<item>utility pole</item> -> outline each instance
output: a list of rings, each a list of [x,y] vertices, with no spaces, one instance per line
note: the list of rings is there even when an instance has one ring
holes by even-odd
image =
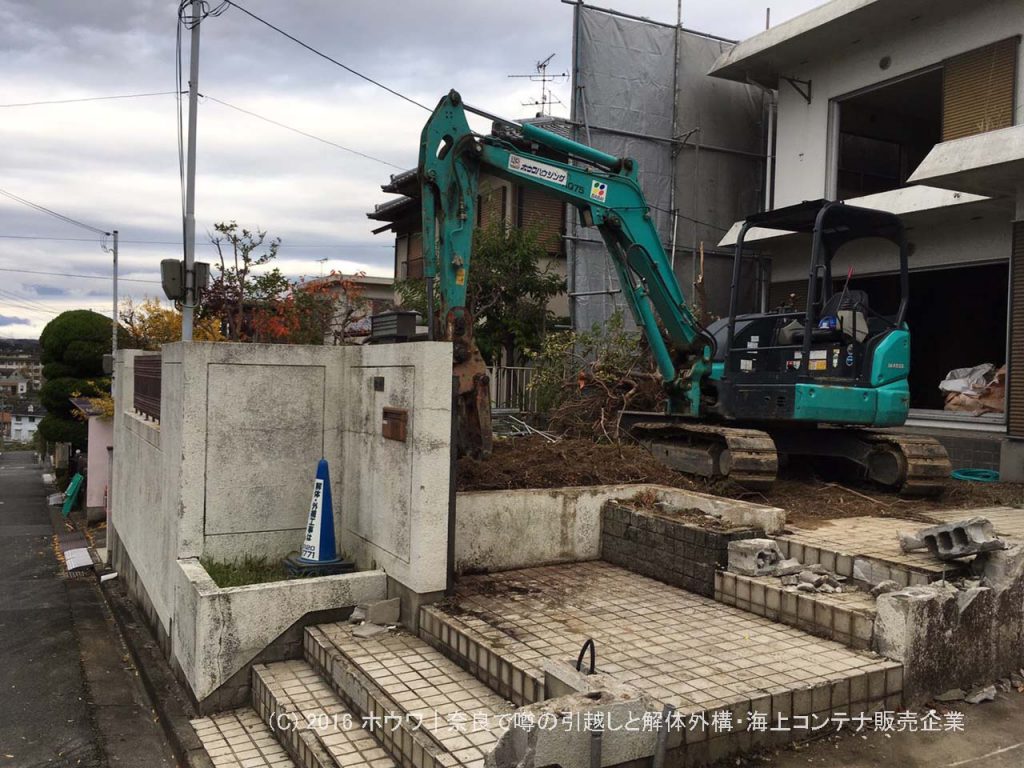
[[[113,240],[112,249],[113,264],[112,279],[113,284],[112,321],[112,355],[116,363],[116,356],[118,344],[117,333],[118,335],[118,241],[119,235],[118,230],[113,230],[112,235]]]
[[[182,341],[191,341],[193,336],[193,318],[197,294],[195,283],[195,192],[198,89],[200,22],[202,14],[202,0],[192,0],[191,7],[192,18],[189,86],[189,106],[186,189],[184,230],[184,282],[185,286],[182,325]]]

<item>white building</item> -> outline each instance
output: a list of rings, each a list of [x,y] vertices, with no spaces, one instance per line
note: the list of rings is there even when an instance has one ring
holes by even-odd
[[[44,414],[38,411],[31,404],[22,412],[15,412],[11,414],[11,440],[17,442],[28,442],[33,439],[38,427],[38,424]]]
[[[1024,29],[1024,5],[1018,0],[835,0],[747,40],[722,54],[709,74],[713,77],[759,85],[776,93],[777,107],[772,133],[774,155],[769,158],[773,209],[823,197],[899,213],[911,243],[909,324],[913,335],[911,377],[911,425],[986,431],[1001,447],[1005,469],[1008,452],[1021,449],[1004,438],[1024,438],[1024,85],[1020,39]],[[951,369],[986,363],[1008,366],[1007,412],[972,416],[944,411],[938,383]],[[806,297],[810,248],[804,235],[755,230],[746,237],[771,258],[771,307],[792,293]],[[845,278],[848,266],[854,269],[853,285],[867,291],[875,308],[885,313],[897,298],[894,254],[866,240],[838,255],[833,274]],[[719,245],[734,245],[739,229],[737,223]]]

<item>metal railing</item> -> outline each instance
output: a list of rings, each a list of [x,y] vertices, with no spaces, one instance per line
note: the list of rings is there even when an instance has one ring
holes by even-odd
[[[156,421],[160,421],[161,377],[161,355],[157,354],[137,356],[134,360],[134,395],[133,406],[136,412],[140,413]]]
[[[491,406],[495,409],[504,409],[515,410],[527,413],[537,413],[537,393],[529,386],[534,369],[526,367],[504,367],[496,366],[488,369],[490,380]]]

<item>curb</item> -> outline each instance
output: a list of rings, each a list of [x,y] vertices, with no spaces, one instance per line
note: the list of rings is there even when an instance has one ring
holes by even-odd
[[[188,768],[215,768],[189,721],[198,716],[156,644],[151,633],[119,581],[111,580],[98,584],[132,657],[140,678],[179,762]]]

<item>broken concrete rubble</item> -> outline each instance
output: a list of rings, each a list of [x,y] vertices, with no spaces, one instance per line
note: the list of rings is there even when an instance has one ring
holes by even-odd
[[[871,595],[875,597],[892,592],[900,590],[900,585],[896,582],[892,580],[885,580],[875,585],[870,591]]]
[[[590,768],[593,764],[594,732],[579,725],[585,722],[642,722],[650,712],[662,712],[662,705],[649,697],[637,695],[624,689],[571,694],[522,708],[516,712],[518,719],[529,722],[543,722],[548,719],[558,724],[556,728],[511,728],[503,733],[483,764],[488,768],[540,768],[557,764],[563,768]],[[602,765],[616,765],[649,760],[655,753],[659,733],[655,729],[602,729],[599,753]],[[666,747],[671,750],[680,746],[683,734],[681,730],[675,729],[668,732]]]
[[[978,704],[985,701],[994,700],[996,697],[996,687],[993,685],[987,685],[972,692],[964,697],[964,701],[970,704]]]
[[[786,559],[778,563],[775,569],[775,575],[782,577],[786,576],[799,574],[803,570],[804,566],[796,559]]]
[[[773,574],[778,563],[784,559],[777,543],[771,539],[758,539],[754,538],[728,542],[728,569],[733,572],[749,576],[761,576]]]
[[[899,536],[901,548],[906,552],[927,548],[933,556],[941,560],[952,560],[989,551],[1004,549],[1006,544],[996,537],[994,528],[988,519],[981,517],[975,517],[965,520],[921,529],[914,533],[900,532]]]

